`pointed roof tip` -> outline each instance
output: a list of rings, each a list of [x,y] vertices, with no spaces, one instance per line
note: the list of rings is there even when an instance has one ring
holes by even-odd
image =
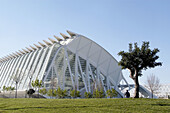
[[[10,59],[13,58],[9,55],[6,56]]]
[[[42,47],[36,44],[33,45],[37,47],[36,48],[40,49]]]
[[[10,59],[9,58],[8,56],[5,56],[5,59],[6,61]]]
[[[16,51],[16,52],[20,57],[22,54]]]
[[[34,50],[38,50],[36,48],[30,45],[30,47]]]
[[[25,54],[25,52],[21,51],[20,49],[19,51],[21,54]]]
[[[51,43],[45,40],[43,40],[46,44],[47,45],[53,45]]]
[[[70,38],[70,37],[62,33],[60,33],[60,34],[65,40]]]
[[[4,57],[1,59],[4,61],[7,59]]]
[[[36,44],[32,44],[38,49],[39,49],[41,48],[42,47]]]
[[[32,52],[33,50],[27,47],[25,47],[28,51]]]
[[[5,59],[8,60],[9,59],[8,56],[5,56]]]
[[[15,53],[11,53],[16,57],[20,56],[19,55]]]
[[[6,61],[6,58],[4,58],[3,61]]]
[[[9,55],[10,59],[16,58],[14,57],[13,57],[10,53]]]
[[[71,37],[76,35],[76,33],[74,33],[68,30],[66,30],[69,35],[64,35],[66,34],[60,33],[60,34],[64,39],[58,37],[54,35],[54,36],[57,40],[57,41],[53,39],[49,38],[47,38],[51,41],[49,42],[45,40],[42,41],[46,43],[44,44],[40,42],[38,42],[41,46],[34,44],[36,47],[34,47],[30,45],[31,48],[26,47],[26,49],[19,50],[17,53],[17,51],[14,53],[10,54],[5,57],[1,58],[0,61],[4,60],[8,60],[9,59],[18,57],[22,55],[33,51],[33,50],[37,50],[38,47],[38,49],[42,47],[40,46],[44,47],[47,47],[47,45],[52,45],[54,43],[59,43],[59,45],[61,40],[62,42],[65,38],[65,40],[69,38],[71,38]]]
[[[25,53],[29,53],[29,51],[26,51],[26,50],[22,48],[22,49]]]
[[[68,30],[65,31],[68,33],[72,38],[72,36],[76,36],[76,33],[74,33]]]
[[[8,54],[13,58],[17,57],[12,54]]]
[[[58,42],[50,38],[47,38],[53,43],[57,43]]]
[[[2,57],[1,61],[3,62],[4,60]]]
[[[42,47],[46,47],[46,45],[40,42],[38,42]]]
[[[60,38],[54,35],[54,36],[59,42],[64,40]]]

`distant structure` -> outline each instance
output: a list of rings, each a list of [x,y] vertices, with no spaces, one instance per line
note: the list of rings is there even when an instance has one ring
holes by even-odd
[[[161,84],[161,85],[160,89],[156,91],[155,95],[159,98],[166,98],[167,99],[169,95],[169,99],[170,97],[170,84]]]
[[[9,87],[10,86],[15,86],[15,82],[14,82],[13,78],[17,78],[18,82],[18,90],[23,91],[28,90],[31,86],[31,81],[38,79],[43,81],[43,86],[48,89],[52,87],[57,89],[59,87],[63,89],[70,90],[75,89],[80,91],[82,96],[86,92],[90,92],[92,93],[94,89],[103,89],[105,93],[107,90],[113,88],[117,91],[120,97],[124,97],[124,92],[122,92],[124,88],[130,87],[125,79],[122,74],[121,68],[115,58],[99,45],[94,42],[86,37],[76,33],[70,31],[66,31],[70,36],[60,33],[60,35],[64,38],[60,38],[54,35],[55,40],[48,37],[49,41],[43,40],[44,43],[38,42],[40,44],[34,44],[34,46],[27,47],[14,53],[8,55],[0,59],[0,86],[2,91],[3,86]],[[124,81],[125,85],[124,86],[120,85],[121,81]]]

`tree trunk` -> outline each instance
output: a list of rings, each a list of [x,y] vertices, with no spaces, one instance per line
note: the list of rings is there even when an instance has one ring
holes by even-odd
[[[140,85],[139,87],[138,75],[136,75],[135,79],[134,77],[135,87],[135,93],[134,98],[139,98],[139,89]]]
[[[152,95],[152,100],[153,98],[153,91],[151,91]]]

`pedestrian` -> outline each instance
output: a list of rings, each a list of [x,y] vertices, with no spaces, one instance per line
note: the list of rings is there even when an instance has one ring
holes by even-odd
[[[126,90],[125,97],[128,98],[130,97],[130,92],[129,94],[128,90]]]

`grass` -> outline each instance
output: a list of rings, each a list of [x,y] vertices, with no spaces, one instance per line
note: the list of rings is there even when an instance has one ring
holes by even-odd
[[[91,113],[95,112],[100,113],[110,112],[111,113],[116,112],[120,112],[139,113],[137,112],[146,113],[166,113],[170,112],[170,100],[160,99],[112,99],[27,99],[9,99],[1,98],[0,101],[0,112],[21,113],[25,112],[34,113],[39,113],[37,112],[46,113],[59,113],[57,112],[66,113],[72,113],[76,112],[83,113]]]

